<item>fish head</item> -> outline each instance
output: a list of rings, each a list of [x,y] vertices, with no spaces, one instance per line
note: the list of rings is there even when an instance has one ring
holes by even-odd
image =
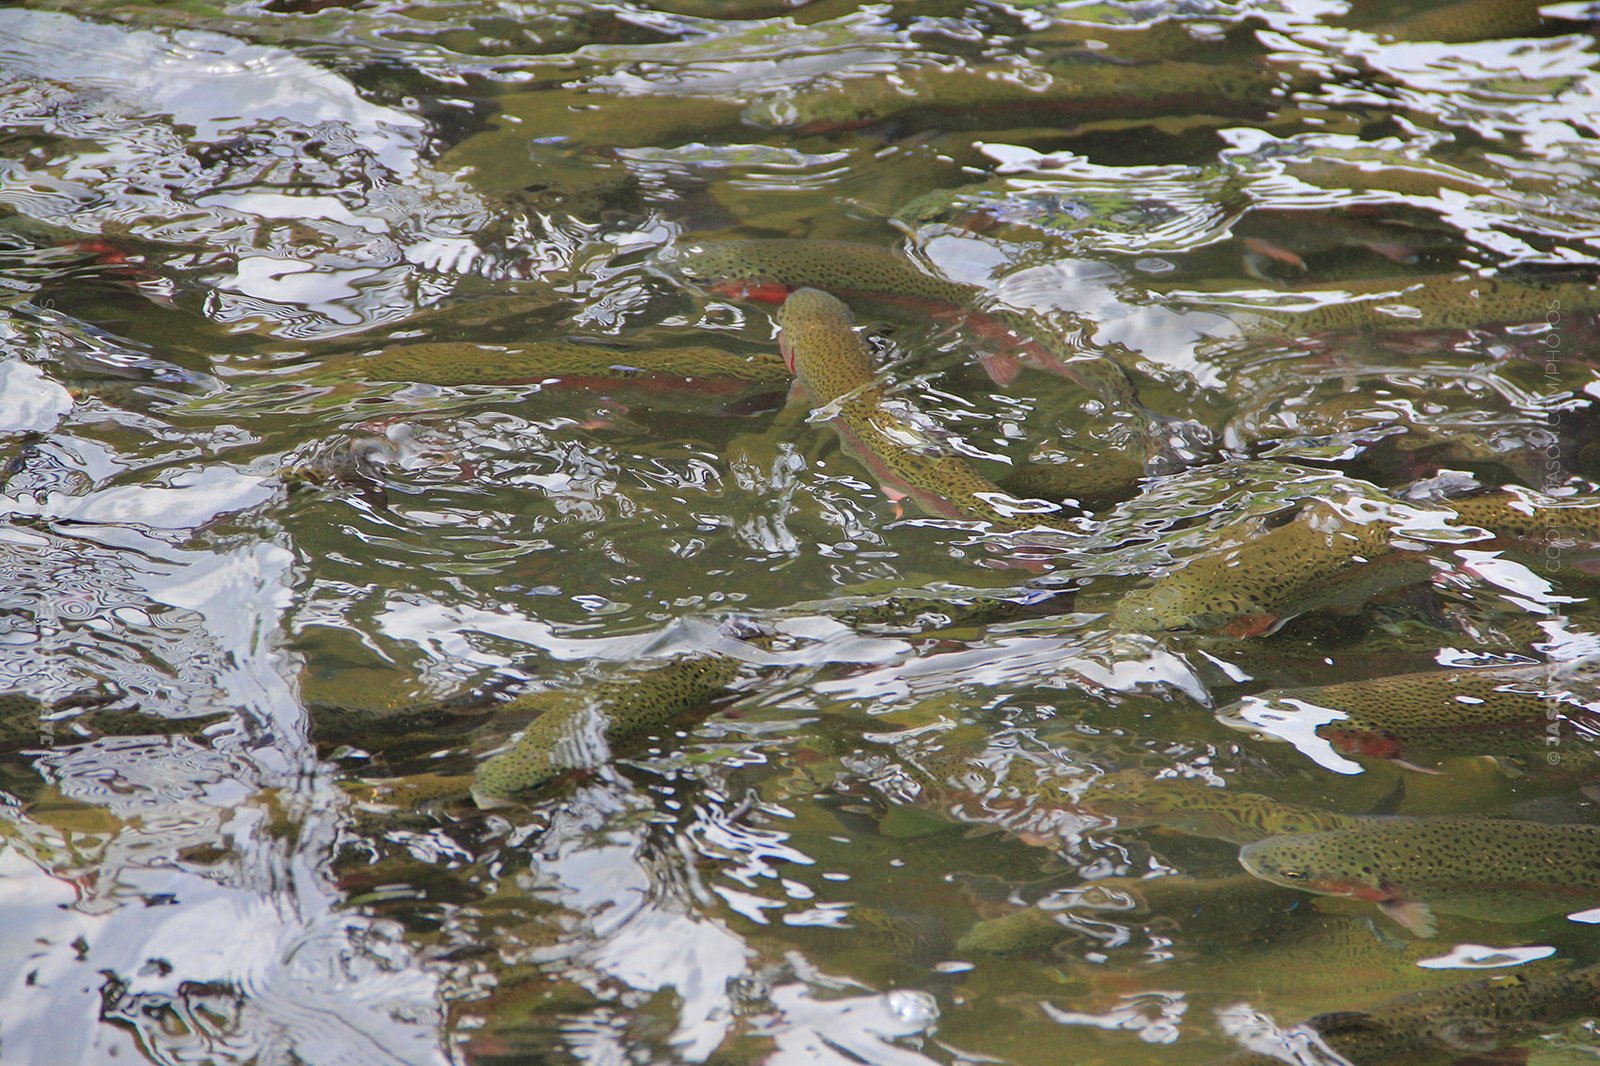
[[[1243,846],[1240,853],[1240,863],[1252,875],[1276,884],[1324,895],[1339,896],[1377,902],[1388,900],[1392,895],[1376,865],[1361,855],[1353,837],[1359,830],[1271,837]]]
[[[775,318],[780,329],[780,348],[790,369],[800,381],[810,387],[840,381],[871,380],[871,366],[865,347],[853,331],[854,321],[849,308],[834,296],[815,288],[801,288],[790,294],[776,313]],[[839,394],[833,391],[826,398]]]

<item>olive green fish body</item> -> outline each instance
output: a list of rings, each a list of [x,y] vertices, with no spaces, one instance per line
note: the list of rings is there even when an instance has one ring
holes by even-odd
[[[490,700],[469,696],[383,709],[364,708],[338,704],[315,703],[308,707],[314,737],[321,749],[328,750],[347,745],[368,750],[388,760],[403,759],[460,745],[469,732],[484,724],[490,717],[505,714],[503,707]]]
[[[1063,893],[1055,893],[1047,903],[1027,907],[1004,916],[975,923],[957,942],[958,951],[998,955],[1038,954],[1067,939],[1084,936],[1069,920],[1084,913],[1133,912],[1215,922],[1225,918],[1234,923],[1260,917],[1262,906],[1280,900],[1284,890],[1244,875],[1214,879],[1171,876],[1147,878],[1115,877],[1099,879]]]
[[[1281,164],[1283,172],[1308,184],[1329,190],[1376,191],[1397,193],[1404,196],[1437,197],[1443,190],[1481,196],[1494,188],[1494,182],[1470,172],[1445,165],[1436,160],[1417,161],[1398,156],[1391,159],[1372,160],[1343,158],[1338,156],[1313,155],[1308,157],[1285,159]]]
[[[47,704],[23,691],[0,692],[0,748],[11,750],[33,746],[47,746],[73,738],[96,736],[196,736],[218,722],[227,712],[216,712],[195,716],[171,717],[104,705],[115,702],[114,698],[100,693],[88,693]],[[55,717],[58,713],[68,710],[75,713]]]
[[[1191,627],[1245,637],[1269,633],[1290,618],[1317,611],[1357,609],[1371,599],[1427,579],[1433,570],[1424,555],[1392,547],[1387,525],[1350,522],[1326,508],[1314,506],[1291,521],[1243,544],[1196,557],[1152,586],[1125,594],[1112,611],[1113,622],[1124,628],[1145,631]]]
[[[1517,670],[1450,669],[1391,676],[1303,689],[1264,693],[1252,699],[1270,704],[1294,701],[1340,712],[1344,717],[1316,726],[1315,733],[1341,753],[1420,762],[1451,756],[1524,754],[1530,751],[1556,751],[1559,744],[1570,757],[1581,744],[1580,730],[1592,736],[1600,722],[1594,712],[1563,693],[1563,684],[1539,671]]]
[[[1048,72],[1023,70],[1011,65],[901,65],[893,78],[855,78],[835,86],[807,90],[762,101],[746,110],[745,118],[756,125],[813,132],[847,129],[906,115],[929,114],[944,123],[983,124],[988,128],[1008,114],[1049,121],[1118,119],[1211,111],[1253,114],[1266,110],[1278,80],[1268,72],[1187,62],[1139,64],[1083,63],[1057,67]]]
[[[925,630],[931,627],[940,629],[999,623],[1028,614],[1043,598],[1025,601],[1008,597],[984,595],[965,595],[958,598],[909,595],[897,595],[854,606],[834,607],[828,613],[851,626],[878,626]]]
[[[611,349],[559,340],[529,344],[421,343],[388,348],[355,364],[355,369],[367,380],[413,382],[445,386],[522,384],[558,379],[578,384],[629,382],[644,384],[686,384],[704,390],[723,389],[740,385],[777,387],[788,384],[788,373],[778,360],[760,355],[742,356],[711,347]]]
[[[982,288],[934,277],[891,248],[853,242],[820,240],[755,239],[742,241],[700,242],[681,248],[673,264],[685,275],[739,295],[777,302],[794,289],[815,288],[849,300],[876,301],[955,322],[977,335],[998,343],[1004,353],[985,356],[982,361],[996,381],[1008,382],[1021,364],[1076,381],[1119,410],[1141,410],[1136,392],[1125,370],[1114,361],[1073,347],[1058,336],[1056,326],[1007,309],[989,308]]]
[[[471,793],[475,778],[469,774],[450,775],[426,772],[402,777],[345,782],[344,789],[359,801],[410,810],[423,805],[466,799]]]
[[[1441,817],[1374,819],[1358,828],[1270,838],[1243,846],[1239,860],[1249,872],[1277,884],[1326,895],[1344,896],[1378,904],[1389,916],[1421,935],[1432,936],[1434,911],[1494,922],[1526,922],[1555,913],[1582,911],[1600,905],[1600,826],[1556,825],[1509,820]]]
[[[689,712],[727,693],[744,668],[739,660],[725,655],[703,654],[684,656],[580,689],[564,689],[554,698],[548,691],[537,694],[536,704],[544,711],[507,749],[481,762],[476,770],[474,794],[486,800],[506,799],[536,788],[568,771],[595,767],[609,760],[614,748],[655,733]],[[515,711],[520,701],[512,700],[505,709]]]
[[[1061,921],[1069,912],[1061,912],[1030,906],[999,918],[980,921],[968,929],[955,944],[957,952],[996,955],[1022,955],[1042,952],[1078,934]]]
[[[1157,826],[1195,836],[1244,844],[1283,835],[1315,833],[1364,825],[1366,818],[1292,805],[1264,795],[1213,787],[1187,780],[1153,779],[1138,773],[1117,773],[1101,778],[1084,791],[1079,802],[1085,810],[1113,817],[1121,827]]]
[[[1544,571],[1574,569],[1593,573],[1597,564],[1595,549],[1600,546],[1600,505],[1591,496],[1569,500],[1554,498],[1534,500],[1506,490],[1458,499],[1440,501],[1441,505],[1454,511],[1462,524],[1477,526],[1495,534],[1497,545],[1512,554],[1531,559]]]
[[[978,287],[945,280],[919,269],[911,260],[891,248],[855,242],[827,240],[753,239],[737,241],[696,242],[681,249],[673,265],[690,277],[707,282],[735,282],[749,285],[776,284],[788,289],[818,288],[845,298],[901,297],[924,310],[946,310],[971,306],[982,296]]]
[[[1020,496],[1059,501],[1074,500],[1085,507],[1093,509],[1127,498],[1137,493],[1139,481],[1145,474],[1145,465],[1140,457],[1122,449],[1107,449],[1098,455],[1066,458],[1059,462],[1031,462],[1019,464],[1010,475],[1000,480],[1001,487]]]
[[[1538,0],[1464,0],[1371,27],[1373,32],[1399,40],[1450,43],[1522,37],[1538,32],[1544,24]]]
[[[1340,1011],[1317,1015],[1295,1027],[1313,1032],[1344,1061],[1363,1066],[1392,1062],[1411,1064],[1444,1056],[1446,1061],[1492,1061],[1486,1055],[1525,1034],[1600,1014],[1600,965],[1559,973],[1531,974],[1516,972],[1402,995],[1360,1011]],[[1245,1051],[1224,1060],[1226,1066],[1276,1066],[1286,1061],[1300,1061],[1286,1044],[1281,1055]]]
[[[1393,331],[1424,329],[1453,330],[1545,322],[1552,313],[1568,315],[1600,310],[1600,286],[1572,282],[1543,284],[1511,278],[1438,277],[1421,279],[1343,283],[1338,290],[1321,290],[1331,298],[1307,310],[1292,312],[1261,311],[1237,317],[1250,333],[1266,335],[1305,335],[1362,330]],[[1399,305],[1415,309],[1416,314],[1395,315],[1384,309]]]
[[[904,492],[930,511],[983,521],[997,529],[1010,531],[1059,524],[1040,512],[1038,506],[1016,499],[976,472],[964,459],[917,440],[916,431],[889,407],[874,380],[870,354],[854,330],[848,309],[835,298],[819,290],[807,288],[791,293],[778,313],[783,355],[814,403],[830,411],[834,425],[849,448],[887,485]]]

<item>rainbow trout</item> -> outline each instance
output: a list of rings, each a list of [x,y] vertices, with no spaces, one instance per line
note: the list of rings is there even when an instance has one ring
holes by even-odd
[[[1088,509],[1097,509],[1137,494],[1140,479],[1145,475],[1145,465],[1141,457],[1121,448],[1107,448],[1098,454],[1081,456],[1061,456],[1059,461],[1033,461],[1020,464],[999,483],[1003,488],[1018,495],[1057,501],[1071,500]]]
[[[1600,966],[1590,966],[1564,973],[1535,975],[1512,973],[1402,995],[1360,1011],[1339,1011],[1314,1016],[1280,1037],[1280,1045],[1270,1050],[1240,1052],[1221,1061],[1217,1066],[1280,1066],[1285,1062],[1324,1062],[1327,1058],[1301,1046],[1306,1036],[1314,1036],[1343,1061],[1361,1066],[1391,1062],[1409,1064],[1434,1061],[1434,1055],[1458,1062],[1522,1061],[1508,1058],[1490,1058],[1488,1054],[1523,1036],[1600,1014]]]
[[[1600,504],[1593,497],[1555,498],[1528,493],[1501,490],[1459,499],[1440,500],[1438,505],[1454,511],[1462,523],[1480,527],[1494,534],[1497,546],[1511,554],[1533,559],[1542,570],[1574,569],[1593,574],[1596,562],[1594,548],[1600,544]]]
[[[0,691],[0,752],[13,752],[27,748],[86,739],[93,736],[199,736],[231,712],[213,712],[191,717],[170,717],[145,713],[134,709],[111,707],[120,697],[95,692],[86,692],[48,704],[22,691]]]
[[[773,96],[747,108],[744,119],[757,126],[820,133],[856,128],[902,116],[929,114],[942,126],[977,123],[986,128],[1024,116],[1054,125],[1066,121],[1117,120],[1210,112],[1235,116],[1264,114],[1272,105],[1271,92],[1281,80],[1267,70],[1174,61],[1135,65],[1104,63],[1061,64],[1046,72],[1006,64],[968,65],[899,64],[892,78],[854,78],[833,86]]]
[[[1351,331],[1397,332],[1423,329],[1456,330],[1545,322],[1552,312],[1568,315],[1600,311],[1600,287],[1584,282],[1540,282],[1506,277],[1489,278],[1442,276],[1341,283],[1337,288],[1308,288],[1294,291],[1321,297],[1314,306],[1299,310],[1230,306],[1228,313],[1250,336],[1304,336]],[[1402,304],[1416,309],[1416,315],[1397,316],[1381,309]],[[1204,304],[1201,293],[1189,292],[1185,299]]]
[[[1248,637],[1271,633],[1291,618],[1316,611],[1357,609],[1371,599],[1429,579],[1433,569],[1424,553],[1394,547],[1386,524],[1352,522],[1324,505],[1311,505],[1291,521],[1242,544],[1198,556],[1149,587],[1137,589],[1122,597],[1111,611],[1111,622],[1120,627],[1143,632],[1190,628]]]
[[[1280,836],[1356,828],[1372,820],[1365,816],[1349,815],[1289,804],[1265,795],[1213,787],[1189,780],[1155,779],[1137,772],[1125,771],[1100,777],[1082,792],[1078,802],[1083,810],[1115,819],[1120,828],[1158,827],[1193,836],[1244,844]]]
[[[1259,919],[1264,909],[1281,900],[1282,888],[1242,874],[1225,878],[1200,879],[1184,876],[1167,876],[1150,878],[1112,877],[1089,882],[1064,893],[1055,893],[1048,903],[1035,904],[999,918],[977,922],[956,942],[957,951],[997,955],[1037,954],[1081,933],[1062,921],[1085,912],[1133,912],[1194,918],[1202,916],[1210,922],[1234,925]]]
[[[534,719],[504,750],[485,759],[470,778],[431,774],[371,782],[354,789],[360,795],[404,801],[474,795],[486,806],[531,792],[568,772],[594,768],[609,761],[612,752],[658,732],[729,694],[751,665],[733,656],[705,652],[623,668],[601,680],[533,691],[499,704],[479,693],[387,710],[371,710],[316,703],[310,709],[318,744],[325,750],[345,743],[371,747],[378,756],[394,760],[460,746],[467,736],[499,720]],[[1026,610],[1031,605],[988,595],[956,598],[901,596],[854,604],[839,612],[840,617],[864,624],[920,628],[982,624]],[[770,639],[757,634],[745,642],[756,648],[766,648]]]
[[[505,750],[489,757],[477,766],[471,791],[482,805],[511,799],[571,771],[596,767],[610,761],[614,748],[644,738],[672,724],[676,719],[729,693],[746,666],[739,659],[717,654],[686,655],[579,688],[540,691],[513,701],[503,708],[508,712],[537,708],[541,713]]]
[[[570,386],[611,386],[620,382],[647,385],[685,385],[700,391],[727,391],[751,386],[786,387],[790,375],[780,360],[764,355],[741,356],[711,347],[614,349],[563,341],[524,344],[484,344],[461,342],[421,343],[388,348],[356,362],[353,368],[367,380],[415,382],[445,386],[522,384],[557,379]]]
[[[998,384],[1009,384],[1021,365],[1055,374],[1080,384],[1117,410],[1144,412],[1128,373],[1112,359],[1076,349],[1057,335],[1056,329],[1002,308],[986,308],[987,299],[981,288],[929,275],[893,249],[853,242],[815,240],[755,239],[742,241],[698,242],[680,249],[671,264],[686,276],[709,283],[713,290],[738,298],[778,304],[796,288],[817,288],[851,301],[872,300],[953,322],[974,335],[997,342],[1000,351],[981,357],[983,367]]]
[[[1242,847],[1239,862],[1251,873],[1273,883],[1318,894],[1351,898],[1376,904],[1383,913],[1418,936],[1431,937],[1436,933],[1435,911],[1484,921],[1520,923],[1559,913],[1587,910],[1600,904],[1600,827],[1461,817],[1371,819],[1357,828],[1269,838]]]
[[[1522,669],[1452,669],[1420,672],[1302,689],[1275,690],[1247,698],[1217,715],[1224,724],[1247,730],[1263,730],[1307,745],[1306,731],[1338,753],[1391,760],[1414,770],[1448,756],[1507,756],[1534,752],[1572,757],[1600,732],[1600,713],[1571,694],[1549,668]]]
[[[1537,33],[1545,24],[1539,10],[1542,5],[1540,0],[1464,0],[1370,27],[1372,32],[1399,40],[1449,43],[1524,37]]]
[[[1064,531],[1070,528],[1049,512],[1057,507],[1012,497],[973,469],[964,458],[943,453],[885,404],[885,397],[875,381],[868,348],[854,330],[850,312],[840,301],[822,291],[806,288],[792,293],[777,313],[783,358],[818,409],[828,412],[846,447],[892,490],[910,496],[931,513],[977,520],[1004,532],[1047,526]]]

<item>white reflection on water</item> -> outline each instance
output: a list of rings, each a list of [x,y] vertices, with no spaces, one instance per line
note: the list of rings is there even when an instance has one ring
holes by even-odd
[[[1349,718],[1346,713],[1337,709],[1322,707],[1297,698],[1264,698],[1257,696],[1247,696],[1228,712],[1219,713],[1218,719],[1222,724],[1247,731],[1257,731],[1288,742],[1318,765],[1333,772],[1345,775],[1361,774],[1364,768],[1358,763],[1339,755],[1330,742],[1316,732],[1320,726]]]
[[[343,896],[326,876],[341,798],[316,770],[278,630],[294,569],[290,551],[265,541],[214,551],[175,547],[234,502],[227,492],[173,509],[139,503],[186,491],[127,488],[62,499],[86,513],[103,497],[124,501],[161,528],[145,534],[130,526],[69,524],[73,537],[11,529],[0,550],[26,566],[7,586],[6,604],[39,620],[31,640],[0,643],[0,674],[9,686],[54,693],[122,681],[115,656],[61,656],[83,633],[101,645],[142,647],[129,664],[151,713],[233,712],[235,720],[203,737],[118,737],[72,745],[45,733],[36,766],[59,797],[36,814],[16,803],[3,812],[0,889],[12,918],[0,933],[0,1025],[7,1033],[6,1061],[43,1066],[127,1056],[130,1026],[172,1060],[421,1064],[441,1061],[437,977],[416,964],[398,929],[337,910]],[[201,987],[231,1006],[225,1030],[206,1035],[161,1013]],[[200,472],[199,483],[232,484],[239,476],[217,466]],[[71,615],[50,616],[50,602],[77,595]],[[270,828],[286,812],[299,823],[287,837]],[[87,830],[69,828],[97,810]],[[116,1025],[84,1024],[97,1015]]]
[[[816,1064],[847,1066],[865,1062],[885,1066],[930,1066],[935,1060],[890,1042],[923,1036],[932,1029],[940,1014],[933,996],[920,991],[894,990],[883,994],[820,998],[816,989],[797,982],[773,988],[768,997],[777,1014],[763,1021],[762,1032],[773,1040],[777,1049],[765,1060],[771,1066],[796,1066]]]
[[[1497,948],[1476,944],[1459,944],[1446,955],[1419,960],[1417,966],[1428,969],[1478,969],[1510,967],[1550,957],[1556,954],[1556,948],[1549,946],[1518,946]]]
[[[1252,1007],[1246,1002],[1217,1010],[1218,1026],[1246,1050],[1274,1059],[1299,1066],[1350,1066],[1349,1061],[1331,1049],[1316,1030],[1306,1023],[1282,1028],[1270,1014]]]
[[[1126,1031],[1136,1033],[1143,1042],[1157,1044],[1173,1044],[1179,1039],[1181,1021],[1187,1011],[1187,1003],[1183,993],[1161,992],[1143,992],[1123,996],[1116,1006],[1099,1013],[1066,1010],[1042,1001],[1040,1007],[1048,1017],[1060,1024],[1088,1026],[1110,1031]]]
[[[536,891],[580,916],[572,938],[555,950],[566,976],[599,993],[612,981],[643,993],[672,989],[679,999],[677,1025],[670,1039],[684,1059],[701,1062],[723,1042],[733,1022],[728,990],[731,983],[747,974],[750,952],[742,939],[719,920],[703,916],[677,862],[680,857],[651,842],[645,823],[625,815],[646,813],[653,807],[648,797],[622,788],[599,785],[582,790],[553,817],[529,874]]]
[[[1209,692],[1197,672],[1183,656],[1143,636],[1100,633],[1069,637],[1045,636],[1006,636],[956,651],[921,656],[815,685],[815,691],[833,697],[855,699],[899,699],[929,696],[965,683],[997,687],[1027,683],[1051,683],[1088,689],[1124,692],[1174,690],[1205,706],[1210,704]]]
[[[21,516],[47,518],[51,520],[188,531],[225,514],[260,505],[273,496],[275,490],[266,484],[266,479],[216,465],[173,473],[165,486],[129,486],[109,488],[82,496],[51,492],[43,501],[28,497],[13,499],[0,496],[0,517]]]
[[[763,665],[795,665],[825,662],[874,663],[890,661],[906,654],[909,645],[899,640],[857,635],[836,620],[802,617],[781,621],[779,630],[807,640],[806,646],[794,652],[766,652],[731,636],[718,626],[698,618],[678,618],[656,631],[617,637],[567,637],[557,627],[521,612],[507,609],[489,611],[465,605],[448,605],[399,594],[391,599],[376,623],[383,633],[396,640],[409,642],[442,659],[500,667],[515,665],[514,658],[482,648],[482,637],[495,637],[539,649],[557,659],[572,661],[626,661],[694,652],[722,654]]]
[[[207,312],[219,321],[262,321],[283,333],[301,336],[345,332],[402,315],[427,294],[417,288],[419,272],[449,266],[476,269],[484,255],[471,238],[489,221],[483,205],[459,180],[424,165],[427,128],[423,120],[402,110],[370,103],[344,78],[282,49],[247,43],[213,32],[135,30],[53,12],[0,10],[0,85],[9,88],[0,120],[61,138],[73,147],[50,169],[17,165],[0,172],[0,203],[62,229],[65,236],[127,233],[177,245],[203,245],[187,263],[210,269]],[[299,196],[280,191],[292,183]]]
[[[189,31],[169,35],[89,22],[68,15],[12,9],[0,12],[0,63],[39,78],[79,83],[115,98],[117,110],[166,112],[177,122],[193,127],[199,140],[212,140],[254,117],[291,117],[307,123],[339,122],[364,131],[365,145],[387,166],[403,174],[412,167],[416,137],[424,125],[417,117],[366,102],[346,80],[280,49],[248,44],[219,34]]]
[[[72,409],[73,401],[65,388],[45,378],[43,372],[33,365],[16,360],[0,361],[0,433],[43,432],[52,429],[63,416]]]
[[[583,1061],[612,1061],[632,1043],[622,1018],[671,991],[676,1024],[668,1040],[677,1059],[697,1063],[740,1035],[771,1042],[767,1063],[882,1063],[888,1066],[923,1066],[934,1061],[901,1045],[929,1034],[940,1013],[933,995],[919,990],[893,990],[880,994],[856,980],[823,975],[797,950],[771,957],[784,941],[752,943],[730,921],[710,915],[717,894],[737,913],[765,925],[760,910],[812,903],[810,890],[778,875],[783,865],[809,865],[814,861],[788,843],[787,832],[745,825],[742,808],[729,809],[719,801],[697,804],[693,822],[677,833],[660,824],[657,800],[611,775],[577,792],[553,814],[525,876],[530,890],[571,914],[562,942],[536,951],[538,960],[594,993],[602,1005],[564,1029],[571,1052]],[[702,883],[706,869],[747,886],[789,886],[783,902],[745,893],[744,903],[761,903],[754,913],[730,897],[729,886]]]

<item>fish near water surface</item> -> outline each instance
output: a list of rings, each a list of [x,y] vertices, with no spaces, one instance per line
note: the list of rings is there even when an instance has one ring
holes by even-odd
[[[897,117],[929,113],[943,127],[977,122],[987,128],[1005,114],[1014,121],[1026,117],[1056,123],[1102,119],[1125,121],[1133,117],[1208,112],[1232,115],[1264,114],[1281,79],[1269,70],[1178,61],[1141,64],[1082,62],[1056,64],[1039,78],[1021,77],[1018,67],[1007,64],[939,66],[928,64],[898,66],[893,77],[853,78],[835,86],[771,96],[749,107],[743,117],[756,126],[821,133],[852,129]]]
[[[705,346],[616,349],[561,340],[524,344],[486,344],[462,342],[417,343],[388,348],[355,364],[354,369],[367,380],[415,382],[445,386],[522,384],[558,379],[571,386],[635,384],[657,387],[680,385],[703,391],[729,391],[743,387],[776,387],[787,384],[788,372],[776,359],[758,354],[744,356]]]
[[[911,497],[931,513],[981,521],[1000,531],[1016,531],[1045,526],[1064,531],[1071,529],[1051,512],[1059,509],[1042,501],[1015,498],[975,471],[964,458],[942,452],[936,442],[918,439],[919,431],[889,407],[875,377],[868,348],[854,330],[850,312],[839,300],[819,290],[806,288],[792,293],[777,313],[783,357],[816,407],[827,412],[848,449],[891,490]]]
[[[1240,544],[1199,555],[1150,586],[1136,589],[1120,598],[1110,611],[1112,623],[1122,628],[1145,632],[1189,628],[1241,637],[1266,635],[1296,616],[1317,611],[1358,609],[1371,599],[1427,580],[1434,570],[1425,553],[1393,544],[1390,527],[1380,522],[1355,522],[1323,504],[1312,504],[1288,522]]]
[[[1371,26],[1372,32],[1401,41],[1461,42],[1530,36],[1540,30],[1545,22],[1539,10],[1543,5],[1536,0],[1463,0]]]
[[[1371,331],[1382,333],[1427,329],[1460,330],[1544,322],[1552,312],[1568,315],[1591,313],[1600,308],[1600,287],[1585,282],[1524,280],[1510,277],[1438,276],[1341,283],[1337,288],[1307,288],[1292,290],[1318,300],[1300,311],[1263,307],[1230,315],[1250,336],[1313,336],[1328,333]],[[1414,309],[1415,314],[1397,315],[1390,312],[1398,305]]]
[[[1591,497],[1550,497],[1524,491],[1499,490],[1467,497],[1439,501],[1439,505],[1455,512],[1460,523],[1480,527],[1495,535],[1494,546],[1547,572],[1572,571],[1595,575],[1600,569],[1600,502]]]
[[[1146,878],[1124,877],[1101,878],[1062,892],[1053,893],[1049,899],[998,918],[986,919],[973,924],[955,944],[958,951],[994,955],[1021,955],[1041,953],[1066,940],[1084,935],[1070,921],[1086,912],[1096,915],[1136,913],[1194,918],[1203,915],[1207,920],[1235,924],[1260,919],[1264,909],[1282,901],[1283,889],[1246,875],[1207,879],[1176,875]]]
[[[1373,819],[1355,828],[1268,838],[1243,846],[1239,860],[1248,872],[1273,883],[1318,894],[1351,898],[1375,904],[1390,918],[1419,936],[1430,937],[1437,931],[1435,912],[1485,921],[1521,923],[1556,914],[1588,910],[1600,904],[1600,826],[1554,825],[1517,820],[1458,817]]]
[[[1280,1066],[1285,1062],[1326,1062],[1326,1056],[1297,1046],[1305,1036],[1314,1036],[1343,1061],[1359,1066],[1436,1061],[1434,1056],[1451,1056],[1443,1061],[1487,1063],[1525,1061],[1520,1058],[1488,1058],[1488,1054],[1506,1046],[1521,1036],[1600,1014],[1600,966],[1589,966],[1563,973],[1511,973],[1398,996],[1364,1010],[1329,1012],[1310,1018],[1283,1036],[1300,1037],[1292,1043],[1280,1035],[1278,1048],[1241,1052],[1220,1061],[1216,1066]]]
[[[708,284],[713,291],[741,299],[780,304],[791,291],[813,287],[847,300],[871,300],[957,324],[971,334],[993,343],[997,349],[979,360],[995,382],[1008,385],[1023,366],[1052,373],[1080,384],[1118,411],[1143,411],[1128,373],[1112,360],[1072,347],[1048,326],[1002,308],[989,308],[983,288],[935,277],[892,248],[855,242],[823,240],[753,239],[749,240],[696,242],[676,250],[671,265],[680,273]]]
[[[1299,689],[1275,690],[1251,696],[1218,714],[1220,721],[1235,728],[1257,730],[1288,739],[1316,759],[1318,741],[1343,756],[1363,756],[1390,760],[1412,769],[1452,756],[1556,755],[1556,761],[1575,759],[1600,736],[1600,704],[1585,704],[1572,690],[1575,679],[1562,677],[1550,667],[1498,669],[1450,669],[1412,673]]]
[[[688,655],[578,688],[541,691],[528,698],[543,712],[503,751],[484,760],[475,771],[472,791],[481,803],[492,804],[531,791],[569,771],[593,768],[610,761],[614,747],[649,736],[682,716],[728,693],[744,668],[742,661],[723,654]],[[514,711],[520,701],[514,699],[505,709]]]
[[[1278,836],[1354,828],[1366,823],[1368,818],[1295,805],[1261,794],[1211,786],[1193,780],[1170,778],[1160,779],[1135,771],[1123,771],[1102,776],[1084,789],[1077,802],[1084,810],[1116,819],[1119,828],[1160,827],[1189,835],[1244,844]]]

